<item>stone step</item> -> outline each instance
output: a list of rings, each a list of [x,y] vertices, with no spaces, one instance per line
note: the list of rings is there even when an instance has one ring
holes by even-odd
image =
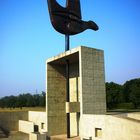
[[[0,130],[0,138],[6,138],[6,137],[5,133],[1,130],[1,127]]]

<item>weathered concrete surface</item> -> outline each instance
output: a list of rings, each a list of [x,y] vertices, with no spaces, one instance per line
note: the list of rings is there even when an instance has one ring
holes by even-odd
[[[7,138],[1,138],[0,140],[29,140],[29,135],[24,133],[19,132],[15,132],[17,133],[11,134],[12,135]]]
[[[18,131],[18,121],[21,120],[28,120],[28,112],[21,111],[19,112],[0,112],[0,126],[7,130],[12,131]]]
[[[70,138],[68,139],[66,135],[54,135],[56,136],[51,136],[51,140],[80,140],[80,137],[76,137]]]
[[[80,112],[80,102],[66,102],[66,113],[71,113]]]
[[[69,112],[77,111],[74,113],[70,113],[70,120],[71,124],[70,126],[71,132],[71,136],[77,136],[81,130],[80,125],[80,121],[82,121],[82,115],[85,114],[105,114],[106,112],[106,104],[105,87],[104,64],[104,57],[103,52],[104,51],[91,48],[89,48],[81,46],[82,47],[75,48],[63,53],[53,57],[47,60],[47,98],[46,96],[47,104],[47,128],[49,135],[57,135],[66,133],[66,112],[65,110],[69,108]],[[66,103],[66,60],[69,60],[70,64],[70,80],[69,78],[70,84],[70,103],[67,103],[67,105],[69,104],[66,109],[65,101]],[[78,106],[77,104],[74,106],[78,109],[72,109],[72,104],[76,103],[80,103],[80,112],[79,114]],[[71,111],[70,109],[70,105],[71,103]],[[53,127],[56,126],[58,127]]]
[[[25,133],[29,134],[30,133],[34,132],[34,123],[32,122],[27,121],[19,120],[19,131]]]
[[[30,133],[29,136],[29,140],[46,140],[46,134],[34,133]]]
[[[46,123],[47,117],[46,112],[34,111],[29,111],[28,120],[29,121],[35,123],[33,124],[38,126],[38,130],[40,133],[47,132]]]
[[[38,127],[38,131],[41,133],[48,131],[46,129],[46,112],[31,111],[27,112],[28,111],[21,112],[23,111],[16,112],[10,111],[12,112],[0,112],[0,126],[6,130],[8,130],[10,134],[10,137],[6,139],[9,140],[16,140],[20,139],[25,140],[24,139],[24,138],[28,140],[29,139],[29,135],[22,135],[24,133],[18,133],[15,135],[11,135],[11,132],[16,131],[20,131],[25,133],[30,134],[30,133],[35,131],[34,128],[35,125],[39,126]],[[47,134],[40,134],[42,135],[37,135],[38,140],[41,136],[42,139],[42,137]],[[21,139],[19,138],[21,136]]]
[[[81,105],[81,111],[79,111],[83,114],[105,114],[106,112],[106,103],[105,84],[105,80],[104,61],[104,54],[102,50],[97,50],[97,49],[81,47],[79,55],[80,56],[79,60],[81,61],[79,62],[80,68],[80,75],[81,81],[80,79],[80,84],[81,90],[80,88],[81,96],[81,101],[80,99]]]
[[[127,115],[126,116],[133,119],[140,120],[140,112],[136,112],[134,113],[127,113]]]
[[[139,140],[140,138],[140,122],[139,120],[131,119],[127,117],[122,117],[120,114],[120,117],[115,115],[83,115],[82,118],[82,133],[81,138],[88,138],[92,137],[92,139],[96,139],[98,138],[101,140]],[[101,134],[99,138],[96,133],[96,129],[100,129],[101,130]]]
[[[0,140],[2,138],[6,138],[7,136],[5,132],[4,132],[2,128],[0,128]]]
[[[64,67],[60,65],[54,65],[48,64],[47,67],[47,98],[46,102],[47,108],[47,129],[49,133],[49,135],[59,134],[66,133],[66,122],[65,103],[66,95],[65,78],[63,74],[64,74]]]

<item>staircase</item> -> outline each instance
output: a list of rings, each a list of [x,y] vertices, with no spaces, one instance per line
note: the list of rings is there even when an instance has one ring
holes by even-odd
[[[7,137],[3,131],[2,127],[1,129],[0,127],[0,140],[2,138],[6,138]]]

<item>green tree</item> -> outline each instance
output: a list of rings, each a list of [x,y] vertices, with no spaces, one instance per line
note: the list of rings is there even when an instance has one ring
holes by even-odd
[[[34,107],[35,106],[35,102],[33,96],[34,95],[32,95],[28,93],[29,94],[25,94],[26,102],[26,107]]]
[[[140,99],[139,95],[140,97],[140,78],[136,79],[133,79],[129,81],[126,82],[123,86],[123,91],[125,102],[132,102],[134,104],[135,108],[137,108],[139,104]]]
[[[113,108],[116,104],[122,102],[123,98],[122,100],[122,86],[113,82],[108,83],[107,81],[106,86],[106,92],[107,106],[109,109]]]
[[[45,107],[46,101],[46,93],[42,91],[41,95],[40,96],[39,106],[44,107]]]
[[[134,104],[135,108],[139,108],[137,107],[140,106],[140,79],[136,79],[132,81],[131,82],[131,86],[129,87],[130,89],[129,97],[129,101],[130,101]]]
[[[31,107],[40,106],[45,107],[46,97],[46,93],[42,91],[42,93],[41,94],[37,94],[33,95],[29,93],[23,94],[21,94],[17,96],[6,96],[2,98],[0,98],[0,107],[5,108],[3,107],[13,108],[18,107],[22,109],[22,107]]]
[[[7,97],[7,104],[9,108],[15,108],[16,107],[17,97],[15,96],[11,96]]]

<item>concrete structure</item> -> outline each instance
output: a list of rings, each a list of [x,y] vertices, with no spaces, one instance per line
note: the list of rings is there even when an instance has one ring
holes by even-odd
[[[34,132],[34,123],[32,122],[27,121],[19,120],[19,131],[22,132],[29,134],[30,133]]]
[[[29,140],[46,140],[46,134],[44,133],[45,134],[35,133],[30,133],[29,136]]]
[[[46,112],[30,111],[25,111],[27,112],[22,111],[16,112],[10,111],[12,112],[0,112],[0,128],[4,128],[2,129],[8,132],[8,131],[10,132],[9,134],[14,132],[20,131],[20,132],[28,134],[28,138],[27,135],[25,140],[44,140],[46,137],[46,117]],[[9,138],[9,140],[13,139],[11,138]],[[15,140],[15,137],[14,138]]]
[[[28,116],[28,121],[33,122],[35,123],[33,124],[37,127],[38,131],[38,132],[42,133],[46,133],[47,132],[46,129],[46,121],[47,115],[46,117],[46,112],[41,112],[33,111],[29,111]]]
[[[85,139],[89,139],[92,138],[92,140],[139,140],[140,138],[140,121],[138,120],[127,117],[120,117],[120,114],[116,115],[83,115],[82,122],[82,131],[81,138]],[[133,113],[133,116],[138,116],[138,114]],[[140,112],[139,114],[139,119],[140,117]],[[129,116],[129,112],[127,115]]]
[[[23,120],[27,121],[28,119],[28,112],[26,111],[19,111],[21,112],[14,111],[16,112],[10,111],[12,112],[8,111],[10,112],[0,112],[0,127],[1,127],[9,131],[18,131],[18,122],[19,120]]]
[[[52,140],[61,139],[66,139],[66,126],[67,128],[66,119],[66,113],[70,113],[70,127],[71,137],[80,136],[81,140],[127,140],[140,140],[140,113],[117,114],[119,115],[110,114],[112,115],[106,115],[106,103],[105,86],[104,63],[104,55],[102,50],[93,49],[81,46],[81,47],[76,48],[53,57],[47,60],[47,95],[46,99],[47,103],[46,107],[47,117],[47,128],[48,134]],[[69,81],[70,85],[70,102],[66,102],[66,60],[70,60],[70,77]],[[57,134],[59,136],[53,136]]]
[[[47,65],[47,100],[46,98],[47,104],[47,126],[48,134],[51,135],[65,134],[67,125],[66,122],[66,112],[70,113],[71,136],[75,136],[82,135],[81,127],[82,117],[85,114],[106,114],[106,105],[105,86],[104,63],[104,58],[103,51],[91,48],[81,46],[81,47],[76,48],[49,59],[48,58]],[[66,102],[66,74],[65,70],[66,64],[66,60],[70,61],[70,102]]]
[[[46,127],[46,121],[47,115],[46,117],[46,112],[45,112],[29,111],[28,114],[28,121],[19,120],[19,131],[24,133],[29,134],[29,140],[45,140],[46,138],[46,132],[47,134]]]
[[[113,114],[106,113],[105,81],[104,70],[104,59],[103,52],[104,51],[85,47],[81,46],[61,54],[52,58],[48,59],[47,64],[47,81],[46,112],[28,111],[30,112],[0,112],[0,127],[4,128],[10,131],[19,131],[27,134],[18,133],[17,137],[12,137],[7,140],[21,140],[24,136],[24,140],[46,140],[48,137],[52,140],[67,140],[66,135],[66,113],[70,113],[70,124],[71,136],[72,136],[71,140],[136,140],[140,140],[140,113],[117,113]],[[66,60],[70,60],[70,102],[66,102],[66,78],[65,65]],[[1,136],[3,136],[3,132],[0,128]],[[6,140],[5,138],[2,138],[2,140]],[[19,121],[19,127],[17,126]]]
[[[92,138],[92,140],[138,140],[140,139],[140,112],[130,113],[116,113],[116,112],[112,114],[102,115],[88,115],[86,114],[81,116],[81,139],[88,139]],[[20,139],[24,138],[24,140],[45,140],[46,134],[45,135],[42,131],[41,135],[38,133],[32,133],[29,131],[34,129],[31,126],[29,130],[29,125],[26,125],[26,120],[25,123],[22,124],[22,128],[24,128],[26,132],[25,131],[26,135],[22,133],[16,133],[8,138],[0,138],[2,140],[22,140]],[[12,120],[12,118],[16,113],[12,112],[10,114],[12,115],[8,117],[10,118],[4,117],[8,114],[6,113],[7,112],[3,113],[2,112],[3,116],[0,112],[0,116],[1,118],[4,122],[9,122],[7,121]],[[53,136],[52,135],[51,140],[58,140],[56,139],[63,140],[67,140],[66,135],[61,135],[59,136]],[[15,127],[18,122],[18,119],[17,122],[13,123],[13,121],[10,125],[10,121],[8,124],[5,125],[9,128],[14,128],[9,131],[15,131],[15,128]],[[26,115],[31,114],[30,118],[31,117],[32,118],[34,113],[36,114],[41,113],[47,114],[45,112],[33,112],[32,114],[32,111],[30,113],[26,112],[28,114]],[[46,115],[42,115],[41,120],[46,119]],[[76,138],[74,137],[70,140],[79,140],[79,138]],[[18,116],[23,116],[22,112],[20,112],[17,114],[21,114]],[[22,131],[21,128],[19,130],[23,132],[23,129]],[[36,117],[39,115],[35,115],[35,119]],[[18,129],[16,130],[17,132],[18,130]]]

